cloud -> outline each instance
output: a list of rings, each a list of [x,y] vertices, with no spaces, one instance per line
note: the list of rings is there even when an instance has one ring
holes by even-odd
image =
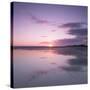
[[[70,29],[68,33],[68,34],[75,35],[78,37],[81,36],[83,37],[84,34],[84,36],[87,35],[87,28],[81,28],[79,29]]]
[[[46,45],[50,44],[50,42],[40,42],[40,44]]]
[[[85,26],[83,27],[87,26],[87,24],[83,22],[70,22],[72,23],[67,23],[57,26],[60,28],[79,28]]]
[[[57,30],[51,30],[51,32],[55,32]]]
[[[73,39],[59,39],[54,41],[54,45],[59,46],[63,46],[74,45],[78,45],[85,44],[84,40],[81,38],[75,38]]]
[[[49,36],[41,36],[41,37],[45,38]]]
[[[41,19],[30,13],[30,16],[32,20],[39,24],[45,24],[50,23],[46,20]]]
[[[80,22],[77,22],[73,23],[69,23],[63,24],[59,27],[68,28],[70,29],[68,30],[67,34],[77,36],[75,38],[69,39],[59,39],[54,41],[54,44],[57,45],[65,46],[66,45],[77,45],[82,44],[87,45],[87,32],[88,34],[87,29],[87,23],[82,23],[84,22],[78,23]]]

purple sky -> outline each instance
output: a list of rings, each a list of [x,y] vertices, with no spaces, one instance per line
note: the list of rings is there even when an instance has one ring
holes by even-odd
[[[13,41],[14,45],[19,46],[31,46],[54,45],[72,45],[73,43],[76,44],[85,44],[87,41],[87,7],[85,6],[75,6],[59,5],[45,4],[27,3],[14,2],[14,10],[13,23],[14,21],[13,30]],[[79,41],[78,39],[79,37]]]

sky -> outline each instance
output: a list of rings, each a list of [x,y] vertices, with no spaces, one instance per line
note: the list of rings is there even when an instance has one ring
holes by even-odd
[[[85,6],[71,6],[67,5],[47,4],[34,3],[30,3],[14,2],[13,5],[13,45],[16,46],[61,46],[72,45],[87,44],[87,7]]]

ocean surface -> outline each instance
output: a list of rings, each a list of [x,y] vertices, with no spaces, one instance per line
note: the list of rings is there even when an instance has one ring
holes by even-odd
[[[14,87],[18,88],[21,87],[27,87],[46,86],[67,85],[82,84],[86,84],[87,82],[87,47],[64,47],[62,48],[41,48],[35,49],[37,48],[32,48],[22,49],[24,48],[13,49],[13,73]]]

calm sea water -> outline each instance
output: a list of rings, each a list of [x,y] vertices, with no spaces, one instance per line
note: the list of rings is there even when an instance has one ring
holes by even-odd
[[[13,58],[14,76],[14,87],[21,87],[44,86],[61,85],[81,84],[83,84],[87,83],[87,51],[86,47],[67,47],[63,48],[45,48],[33,49],[35,48],[29,49],[14,49],[13,52]]]

